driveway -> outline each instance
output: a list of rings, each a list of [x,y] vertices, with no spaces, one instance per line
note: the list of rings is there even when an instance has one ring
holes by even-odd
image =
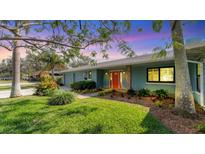
[[[25,82],[27,83],[21,83],[21,85],[34,85],[38,83],[36,82],[27,82],[29,83]],[[11,86],[13,84],[11,83],[0,83],[0,86]]]
[[[22,94],[22,96],[33,95],[35,91],[35,89],[31,88],[27,89],[23,89],[21,90]],[[4,91],[0,91],[0,98],[9,98],[10,96],[10,90],[6,90]]]

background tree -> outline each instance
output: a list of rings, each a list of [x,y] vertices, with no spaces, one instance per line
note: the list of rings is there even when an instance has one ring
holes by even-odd
[[[11,72],[12,68],[12,63],[11,58],[6,58],[8,59],[3,59],[0,64],[0,78],[8,79],[11,78],[12,70]]]
[[[45,69],[52,72],[51,73],[51,74],[54,79],[54,73],[55,69],[60,70],[61,70],[66,68],[66,64],[63,57],[61,57],[63,56],[58,54],[54,51],[44,51],[41,56],[40,60],[45,64]]]

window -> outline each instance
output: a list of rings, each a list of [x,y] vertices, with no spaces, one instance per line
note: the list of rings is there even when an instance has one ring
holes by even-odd
[[[83,76],[84,74],[84,80],[87,80],[87,78],[88,80],[87,75],[88,77],[87,72],[84,72]]]
[[[148,69],[148,81],[151,82],[158,82],[159,80],[159,69],[155,68],[151,69]]]
[[[201,91],[200,82],[200,77],[201,73],[200,69],[201,71],[200,64],[197,64],[196,72],[197,71],[196,73],[197,77],[197,81],[196,79],[197,83],[197,91],[200,92]]]
[[[174,83],[175,81],[174,71],[174,67],[163,67],[161,68],[148,68],[147,71],[147,81],[150,82],[157,82],[170,83]]]
[[[168,68],[160,68],[160,81],[163,82],[174,82],[174,68],[172,67]]]
[[[84,80],[91,80],[92,78],[92,72],[91,71],[87,71],[85,72],[84,73]]]
[[[88,73],[88,79],[90,79],[91,81],[92,77],[92,72],[90,70]]]

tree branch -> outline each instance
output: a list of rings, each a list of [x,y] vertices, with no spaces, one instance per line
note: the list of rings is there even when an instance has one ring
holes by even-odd
[[[0,47],[2,47],[10,51],[12,51],[12,49],[4,45],[0,44]]]
[[[92,40],[86,44],[86,45],[82,47],[74,46],[63,43],[58,42],[50,40],[43,39],[33,38],[17,37],[10,38],[8,37],[2,37],[4,38],[0,38],[0,42],[2,40],[21,40],[26,42],[27,41],[43,42],[45,42],[49,44],[49,43],[63,46],[71,48],[80,49],[85,49],[87,47],[96,43],[100,43],[107,42],[110,40],[104,40],[98,39],[100,40],[95,39],[97,40]]]
[[[73,46],[62,43],[50,40],[42,39],[34,38],[30,38],[16,37],[11,38],[7,37],[2,37],[4,38],[0,38],[0,40],[17,40],[30,41],[41,42],[45,42],[53,44],[55,44],[63,46],[72,48],[83,49],[83,48],[75,46]]]
[[[177,23],[176,19],[172,25],[171,30],[173,31],[175,28]]]

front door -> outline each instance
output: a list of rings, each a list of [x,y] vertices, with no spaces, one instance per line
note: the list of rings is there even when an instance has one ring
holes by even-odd
[[[120,72],[112,72],[112,87],[115,89],[119,89],[120,87]]]

